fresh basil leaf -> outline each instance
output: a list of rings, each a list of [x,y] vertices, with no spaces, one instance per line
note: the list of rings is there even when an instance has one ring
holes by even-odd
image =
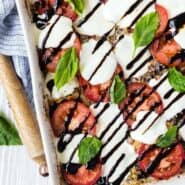
[[[55,86],[59,89],[74,78],[78,70],[79,59],[78,58],[77,53],[75,48],[69,48],[61,58],[57,66],[57,68],[54,77]]]
[[[121,102],[126,96],[126,86],[124,82],[120,79],[119,75],[116,75],[113,82],[110,90],[110,94],[111,100],[112,102],[117,104],[121,103]]]
[[[177,135],[178,130],[178,126],[173,126],[171,127],[170,127],[166,133],[166,134],[163,135],[159,137],[156,143],[157,146],[162,148],[166,148],[168,147],[175,142]]]
[[[79,146],[78,153],[79,159],[81,164],[85,164],[95,157],[99,152],[101,148],[102,144],[100,140],[98,138],[94,137],[88,137],[86,138],[85,138],[81,141]]]
[[[177,91],[182,93],[185,92],[185,77],[182,73],[177,70],[175,69],[177,68],[170,68],[168,71],[168,80],[170,84],[173,88],[174,89]]]
[[[133,35],[134,44],[135,46],[134,50],[134,54],[135,56],[136,49],[139,47],[145,46],[149,44],[153,41],[154,37],[159,25],[159,17],[157,13],[156,12],[152,12],[140,18],[136,24]]]
[[[72,7],[77,14],[81,15],[82,14],[85,7],[85,1],[83,0],[66,0],[66,2],[68,2]]]
[[[21,145],[22,143],[18,133],[14,125],[8,121],[8,120],[3,117],[5,116],[0,115],[0,145]]]

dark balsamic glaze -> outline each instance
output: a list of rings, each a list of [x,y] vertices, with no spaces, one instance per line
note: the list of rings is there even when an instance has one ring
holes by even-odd
[[[134,167],[137,162],[137,159],[132,163],[121,173],[119,178],[112,183],[113,185],[117,185],[121,184],[121,183],[125,177],[129,172],[132,167]]]
[[[72,163],[65,163],[67,164],[63,164],[63,169],[67,172],[71,173],[72,174],[76,174],[78,170],[81,166],[80,164]]]
[[[154,57],[150,56],[142,63],[140,64],[142,65],[138,65],[140,66],[136,68],[129,76],[126,80],[126,82],[129,82],[134,75],[139,71],[140,71],[140,69],[144,67],[147,63],[151,61],[153,58]]]
[[[143,0],[137,0],[126,12],[122,17],[123,18],[127,15],[131,13],[136,9],[139,4],[143,2]]]
[[[91,75],[88,80],[88,81],[92,80],[92,79],[97,72],[103,64],[107,58],[111,53],[113,51],[117,43],[119,43],[122,38],[124,38],[124,35],[121,35],[115,44],[115,45],[113,45],[103,57],[100,62]],[[98,48],[102,45],[104,41],[102,39],[101,44],[100,42],[97,46]],[[96,49],[96,46],[95,47]]]
[[[139,59],[143,56],[150,46],[149,44],[148,46],[143,49],[130,63],[126,66],[127,71],[128,70],[132,69],[132,68]]]
[[[166,111],[177,101],[185,95],[185,94],[181,94],[181,93],[177,95],[168,105],[161,114],[158,115],[147,128],[143,133],[143,134],[147,132],[153,125]]]
[[[174,35],[173,33],[174,36],[178,33],[179,29],[183,27],[185,23],[185,12],[182,13],[171,19],[169,21],[168,25],[169,25],[167,29],[169,30],[170,29],[174,30]]]
[[[102,110],[101,110],[99,114],[96,115],[96,120],[110,107],[110,104],[108,103],[106,103]]]
[[[46,83],[48,84],[46,84],[49,91],[51,92],[54,86],[54,80],[50,80],[50,81]]]
[[[153,0],[153,1],[147,4],[144,8],[136,17],[129,26],[130,30],[132,27],[138,20],[147,10],[149,8],[157,1],[155,0]]]
[[[46,36],[45,35],[45,39],[43,41],[42,45],[42,49],[45,49],[45,46],[50,35],[55,25],[56,25],[60,18],[60,15],[55,21],[51,27],[49,29]]]
[[[182,61],[180,62],[185,62],[185,49],[182,49],[182,50],[170,59],[170,64],[171,64],[177,61],[178,60]]]
[[[147,177],[154,172],[154,171],[163,159],[168,156],[171,152],[177,145],[177,143],[176,143],[171,146],[170,147],[170,148],[165,149],[161,149],[155,159],[151,161],[149,165],[147,167],[143,173],[142,171],[141,177]]]
[[[112,154],[124,143],[129,136],[129,131],[128,129],[124,137],[122,138],[124,139],[122,139],[108,152],[102,159],[102,164],[105,164]],[[105,146],[104,144],[103,147]]]
[[[112,29],[110,30],[106,33],[99,39],[92,52],[93,55],[96,51],[97,50],[98,50],[103,43],[107,40],[107,36],[111,33]]]
[[[113,174],[116,169],[121,161],[125,158],[125,154],[123,153],[116,162],[114,166],[112,168],[107,177],[110,178]]]
[[[175,92],[174,89],[170,89],[164,96],[164,99],[166,99],[170,98],[173,93]]]
[[[93,10],[89,12],[85,17],[77,26],[80,27],[88,21],[94,13],[101,5],[101,3],[99,3],[92,9]]]
[[[88,81],[92,80],[92,79],[102,65],[106,59],[110,54],[112,51],[114,47],[113,45],[111,48],[104,56],[101,60],[99,64],[95,69],[89,78]]]

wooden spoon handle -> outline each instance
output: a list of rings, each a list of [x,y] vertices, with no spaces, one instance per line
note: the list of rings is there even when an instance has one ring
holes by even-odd
[[[16,125],[23,143],[26,147],[30,156],[35,162],[41,166],[42,165],[46,164],[44,154],[43,146],[41,140],[41,138],[38,126],[35,116],[32,111],[29,103],[23,89],[21,84],[15,73],[15,72],[9,58],[4,56],[0,55],[0,79],[3,85],[8,99],[14,115],[16,121]]]

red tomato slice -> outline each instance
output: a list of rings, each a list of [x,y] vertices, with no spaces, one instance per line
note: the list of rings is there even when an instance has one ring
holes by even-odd
[[[159,164],[151,175],[152,176],[157,179],[167,179],[171,177],[176,175],[176,174],[180,173],[183,160],[184,160],[184,149],[182,145],[183,144],[178,144],[165,158],[161,160]],[[141,170],[145,171],[150,163],[153,161],[162,149],[158,148],[154,148],[154,149],[148,152],[141,161],[138,162],[138,166],[139,166]]]
[[[66,130],[66,123],[69,131],[75,131],[77,128],[78,130],[82,123],[83,125],[82,132],[92,134],[90,135],[95,135],[96,131],[96,127],[95,125],[96,121],[94,116],[93,115],[90,111],[90,110],[87,106],[80,102],[70,101],[66,101],[62,103],[61,103],[54,112],[52,118],[51,123],[55,136],[57,137]],[[69,123],[68,121],[65,121],[69,119]]]
[[[64,178],[69,185],[92,185],[96,184],[97,180],[100,178],[102,170],[102,166],[100,163],[98,164],[93,168],[95,169],[88,169],[84,166],[80,167],[77,172],[76,174],[72,174],[68,173],[65,171],[63,172]]]
[[[52,58],[52,62],[50,62],[50,63],[46,65],[46,67],[49,72],[55,72],[56,68],[57,65],[60,59],[64,54],[67,49],[61,49],[57,54],[57,55]],[[79,55],[81,48],[81,44],[79,38],[76,38],[74,42],[74,47],[75,47],[78,54]],[[47,57],[49,58],[51,56],[48,56],[53,54],[52,53],[51,51],[48,55]],[[45,55],[47,55],[47,52],[51,49],[48,49],[45,51]]]
[[[159,15],[160,23],[159,27],[156,34],[157,37],[161,35],[165,30],[168,24],[168,19],[169,19],[167,10],[162,6],[158,4],[157,3],[155,7],[158,14]]]
[[[83,90],[83,92],[86,98],[93,102],[98,102],[100,101],[105,102],[109,101],[110,97],[109,96],[109,90],[112,84],[112,82],[114,78],[113,78],[107,82],[103,84],[97,85],[92,85],[81,76],[79,78],[80,87],[81,86]],[[122,68],[119,66],[118,66],[115,72],[114,76],[118,74],[124,73],[122,71]],[[121,74],[120,76],[122,76]]]
[[[159,103],[159,106],[154,110],[159,114],[163,111],[163,107],[162,100],[159,94],[148,85],[143,83],[135,82],[136,83],[131,83],[128,87],[127,91],[129,96],[120,104],[120,107],[123,111],[123,116],[127,118],[126,121],[129,126],[131,126],[135,120],[136,117],[138,112],[150,110],[152,106],[153,106],[157,103]],[[134,96],[135,92],[142,90],[142,93],[139,94],[139,96]]]
[[[172,58],[173,57],[180,52],[182,48],[181,47],[174,39],[167,40],[166,37],[169,33],[166,33],[166,34],[159,38],[160,39],[155,40],[153,44],[152,45],[151,49],[151,53],[156,60],[157,61],[162,64],[168,67],[180,67],[185,66],[185,61],[183,61],[180,59],[176,59],[175,61],[171,62],[170,62]]]

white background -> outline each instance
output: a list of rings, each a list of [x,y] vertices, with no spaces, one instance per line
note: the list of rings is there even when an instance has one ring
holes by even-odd
[[[38,167],[35,163],[30,160],[24,147],[22,146],[9,147],[5,146],[0,146],[0,185],[49,185],[49,181],[48,178],[41,177],[38,172]],[[1,84],[0,86],[0,112],[4,112],[7,116],[9,118],[13,120],[13,117],[9,106],[3,90]]]

